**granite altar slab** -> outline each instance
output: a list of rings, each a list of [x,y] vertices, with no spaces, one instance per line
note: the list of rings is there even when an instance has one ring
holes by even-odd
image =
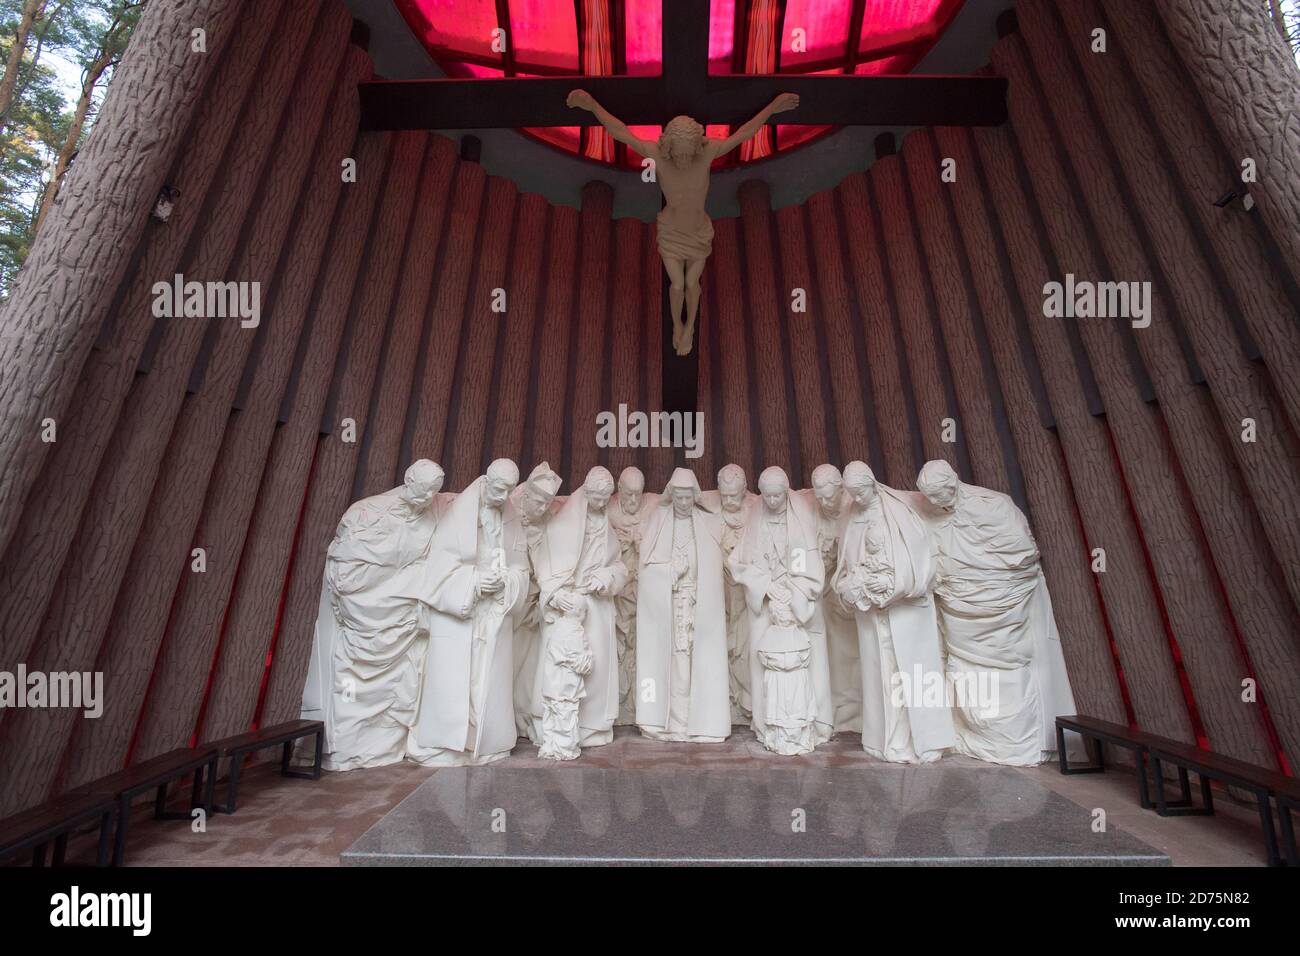
[[[806,767],[651,769],[565,766],[552,769],[500,765],[440,769],[340,856],[342,865],[688,865],[692,864],[901,865],[1169,865],[1168,856],[1114,826],[1094,833],[1092,811],[1050,791],[1013,768],[930,765],[917,767],[883,764],[865,768]]]

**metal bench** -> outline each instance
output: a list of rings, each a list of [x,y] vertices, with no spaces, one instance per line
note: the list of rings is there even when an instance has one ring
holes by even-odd
[[[45,866],[48,844],[54,841],[53,866],[63,866],[69,834],[79,826],[98,819],[99,831],[96,866],[106,866],[109,859],[109,848],[115,804],[111,798],[100,794],[80,794],[61,797],[0,821],[0,861],[27,850],[32,850],[32,865],[39,868]]]
[[[123,863],[130,818],[130,806],[136,796],[155,789],[154,819],[191,819],[191,814],[166,811],[167,791],[171,782],[193,775],[191,808],[211,809],[218,755],[214,747],[207,745],[196,748],[179,748],[82,786],[72,793],[79,795],[95,795],[111,798],[118,808],[112,863],[115,867]]]
[[[233,815],[237,807],[238,790],[243,760],[248,754],[278,745],[282,746],[281,776],[307,779],[320,779],[324,740],[324,724],[320,721],[296,720],[220,740],[208,745],[215,747],[220,757],[230,759],[226,801],[224,805],[214,805],[214,811]],[[309,770],[295,770],[289,766],[295,741],[315,735],[315,753],[313,767]]]

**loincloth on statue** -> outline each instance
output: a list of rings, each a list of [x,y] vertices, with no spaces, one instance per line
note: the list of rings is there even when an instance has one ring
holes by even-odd
[[[657,217],[657,245],[661,258],[694,261],[707,259],[711,254],[714,231],[712,223],[706,216],[697,228],[686,230],[664,220],[668,210],[664,209]]]

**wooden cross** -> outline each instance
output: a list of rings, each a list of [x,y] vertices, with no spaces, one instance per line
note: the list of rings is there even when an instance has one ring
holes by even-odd
[[[376,80],[359,86],[363,130],[404,130],[595,126],[599,122],[588,112],[567,107],[566,95],[578,85],[589,92],[610,112],[630,125],[662,125],[675,115],[689,115],[705,125],[741,125],[783,91],[801,95],[800,108],[780,115],[780,123],[801,125],[938,126],[998,126],[1007,120],[1007,81],[1002,77],[917,75],[885,76],[779,74],[713,76],[708,74],[709,4],[704,0],[662,0],[662,76],[604,76],[395,80]]]

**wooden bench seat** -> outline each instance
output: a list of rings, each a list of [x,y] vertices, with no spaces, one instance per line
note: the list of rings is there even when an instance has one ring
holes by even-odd
[[[1300,781],[1272,770],[1209,751],[1181,741],[1132,729],[1122,725],[1082,715],[1057,717],[1058,760],[1061,774],[1102,772],[1105,768],[1103,744],[1110,743],[1133,751],[1136,758],[1139,802],[1143,808],[1154,809],[1162,816],[1214,813],[1211,779],[1249,791],[1256,801],[1270,866],[1282,863],[1278,836],[1274,828],[1270,800],[1276,801],[1287,862],[1300,865],[1291,811],[1300,811]],[[1066,730],[1079,733],[1090,746],[1094,763],[1089,766],[1069,766],[1063,736]],[[1164,766],[1167,762],[1177,770],[1180,788],[1180,796],[1172,801],[1165,795]],[[1194,805],[1188,773],[1198,774],[1201,805]],[[1151,799],[1150,786],[1154,786],[1155,798]]]
[[[117,803],[117,825],[113,853],[113,866],[119,865],[123,862],[130,817],[130,805],[136,796],[155,789],[154,819],[191,819],[191,814],[165,811],[169,783],[193,774],[191,809],[201,807],[209,811],[211,807],[218,759],[217,750],[209,744],[196,748],[180,748],[131,766],[115,773],[91,782],[72,792],[77,795],[90,794],[108,797]]]
[[[281,763],[281,776],[308,779],[320,779],[324,740],[324,725],[322,721],[295,720],[230,737],[211,743],[221,758],[230,758],[226,804],[213,806],[215,811],[232,814],[236,811],[239,781],[244,757],[253,752],[279,745],[283,748]],[[314,763],[311,770],[296,770],[289,767],[295,741],[315,735],[315,750]]]
[[[116,805],[112,798],[101,794],[83,793],[61,797],[0,821],[0,861],[27,850],[32,850],[33,866],[44,867],[48,843],[54,841],[53,866],[63,865],[69,833],[80,825],[98,819],[99,835],[96,864],[103,867],[108,863],[112,821]]]

